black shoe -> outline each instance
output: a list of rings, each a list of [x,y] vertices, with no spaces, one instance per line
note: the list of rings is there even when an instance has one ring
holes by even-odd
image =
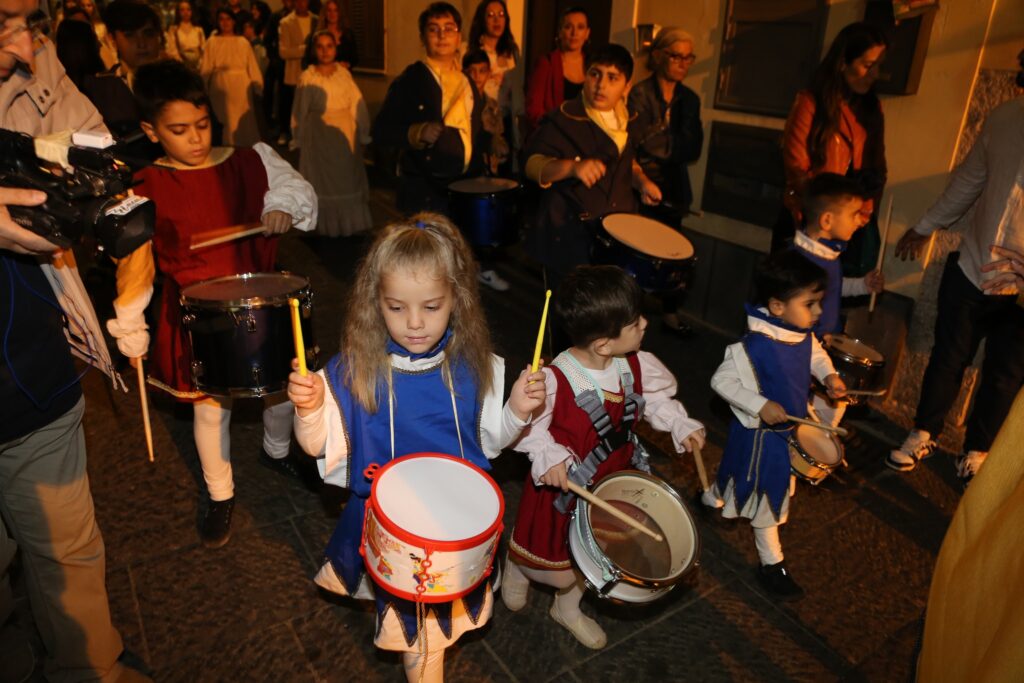
[[[259,455],[259,462],[266,467],[283,475],[288,476],[297,480],[301,480],[302,478],[292,457],[290,454],[282,458],[273,458],[262,448]]]
[[[759,565],[757,572],[759,581],[764,588],[776,598],[784,601],[801,599],[804,595],[804,591],[791,577],[783,562],[770,565]]]
[[[230,530],[231,520],[234,504],[234,498],[221,501],[209,501],[206,513],[201,524],[200,536],[204,546],[208,548],[219,548],[226,544],[230,537]]]

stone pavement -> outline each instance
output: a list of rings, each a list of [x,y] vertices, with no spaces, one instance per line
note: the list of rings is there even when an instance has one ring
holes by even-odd
[[[691,505],[701,533],[700,568],[666,598],[648,607],[609,605],[589,595],[583,607],[608,630],[609,645],[599,653],[585,649],[546,616],[552,593],[532,588],[526,609],[512,614],[497,600],[493,621],[448,651],[447,681],[905,681],[910,674],[933,564],[948,521],[960,496],[949,457],[934,457],[913,473],[900,476],[882,466],[882,452],[903,435],[890,424],[869,413],[851,422],[858,430],[846,452],[850,467],[815,488],[801,484],[782,534],[789,568],[808,593],[800,603],[777,604],[760,589],[754,574],[756,554],[748,524],[716,524]],[[232,433],[237,504],[231,541],[221,549],[207,550],[198,543],[197,526],[207,498],[192,438],[190,410],[154,396],[151,402],[157,462],[147,463],[136,394],[113,394],[99,372],[86,376],[86,428],[92,489],[108,555],[108,586],[114,619],[129,647],[149,664],[157,681],[401,681],[399,658],[372,647],[373,613],[371,607],[319,593],[310,580],[346,496],[334,488],[317,495],[257,464],[261,441],[260,402],[237,401]],[[684,342],[665,336],[654,321],[644,344],[676,372],[684,405],[710,430],[705,459],[712,474],[721,455],[729,412],[723,403],[713,398],[708,382],[729,340],[695,323],[697,334]],[[366,238],[326,239],[293,233],[282,240],[281,265],[310,277],[314,287],[317,339],[327,358],[338,348],[341,304]],[[498,266],[513,288],[508,293],[482,292],[498,352],[507,358],[510,378],[527,363],[543,298],[538,275],[514,258]],[[652,465],[690,501],[698,485],[693,459],[665,456],[666,439],[647,430],[644,435],[656,446]],[[494,475],[506,497],[506,530],[513,520],[527,466],[526,456],[508,451],[496,461]]]

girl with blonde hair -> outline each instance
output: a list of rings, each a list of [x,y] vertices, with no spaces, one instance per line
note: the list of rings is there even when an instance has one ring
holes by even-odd
[[[359,599],[375,599],[378,610],[375,644],[381,649],[401,651],[408,680],[443,681],[443,651],[465,632],[481,627],[489,620],[493,607],[492,577],[460,599],[431,605],[425,616],[417,614],[417,605],[369,582],[359,550],[370,483],[364,470],[416,452],[450,453],[488,471],[490,461],[515,439],[545,401],[544,373],[523,371],[512,387],[509,400],[502,408],[504,361],[493,354],[477,288],[477,266],[469,246],[457,228],[440,214],[418,213],[409,220],[388,225],[378,235],[358,269],[350,297],[340,353],[313,375],[290,374],[288,394],[296,406],[295,435],[306,452],[318,458],[318,467],[326,482],[349,488],[352,493],[326,550],[327,561],[313,580],[324,589]]]

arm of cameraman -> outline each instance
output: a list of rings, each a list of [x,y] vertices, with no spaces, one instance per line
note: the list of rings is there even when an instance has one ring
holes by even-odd
[[[13,221],[7,209],[7,205],[32,206],[41,204],[47,199],[43,192],[32,190],[0,187],[0,248],[23,254],[45,254],[55,252],[59,247],[29,230],[23,228]]]
[[[155,274],[155,266],[151,240],[147,242],[125,257],[117,260],[116,281],[117,295],[113,303],[116,318],[106,321],[107,329],[115,339],[120,353],[129,358],[139,358],[147,353],[150,339],[144,313],[152,297]]]

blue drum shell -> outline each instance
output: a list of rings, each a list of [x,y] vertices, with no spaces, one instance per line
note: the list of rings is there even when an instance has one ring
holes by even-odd
[[[696,257],[678,260],[659,259],[634,249],[614,239],[604,229],[599,227],[597,236],[594,242],[593,259],[595,263],[619,266],[633,277],[642,289],[649,292],[668,292],[684,289],[688,285]]]
[[[461,230],[471,245],[478,247],[498,247],[512,244],[517,241],[520,224],[520,210],[518,202],[521,196],[520,187],[516,187],[493,192],[466,192],[449,188],[449,214],[452,220]]]

